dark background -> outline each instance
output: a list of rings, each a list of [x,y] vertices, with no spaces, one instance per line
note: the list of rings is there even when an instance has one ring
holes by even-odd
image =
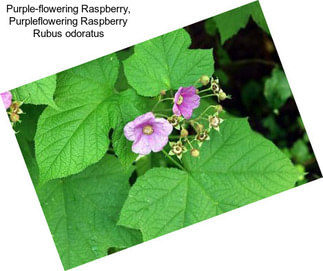
[[[206,30],[206,21],[202,21],[184,28],[190,33],[192,41],[191,48],[194,49],[200,48],[205,49],[213,48],[213,52],[215,63],[215,74],[220,80],[221,86],[224,91],[233,97],[229,100],[225,100],[222,104],[227,112],[238,117],[249,117],[249,123],[253,129],[272,141],[289,157],[298,168],[301,173],[305,173],[304,178],[300,178],[297,185],[305,183],[316,179],[322,176],[316,160],[294,99],[291,97],[286,102],[278,111],[273,110],[267,101],[264,95],[264,84],[266,79],[270,76],[273,69],[276,66],[282,67],[280,60],[272,39],[270,35],[263,31],[250,17],[249,21],[246,28],[241,29],[238,33],[221,45],[219,33],[209,34]]]

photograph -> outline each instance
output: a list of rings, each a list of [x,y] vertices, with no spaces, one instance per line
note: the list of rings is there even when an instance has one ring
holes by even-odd
[[[6,92],[0,94],[22,153],[50,231],[65,270],[78,266],[257,201],[287,190],[320,179],[322,175],[269,29],[258,1],[251,3],[176,30]]]

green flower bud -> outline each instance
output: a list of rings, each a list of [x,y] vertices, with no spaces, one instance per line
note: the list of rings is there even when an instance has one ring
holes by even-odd
[[[200,153],[201,152],[197,149],[192,149],[190,152],[192,157],[199,157]]]
[[[223,107],[221,105],[217,105],[216,104],[215,109],[218,113],[221,113],[223,111]]]
[[[187,137],[189,135],[188,130],[187,130],[184,128],[183,128],[180,133],[181,137]]]
[[[201,84],[205,86],[209,84],[210,80],[210,78],[206,75],[202,75],[199,80],[200,80]]]
[[[220,96],[218,96],[220,101],[222,101],[228,98],[227,97],[227,96],[225,92],[224,91],[220,91],[218,95]]]

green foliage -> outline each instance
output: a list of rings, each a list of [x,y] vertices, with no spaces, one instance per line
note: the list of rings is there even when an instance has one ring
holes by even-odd
[[[189,86],[200,78],[201,75],[206,74],[210,76],[213,72],[213,65],[212,50],[188,50],[191,43],[189,35],[183,28],[178,30],[144,42],[135,46],[134,50],[134,54],[123,62],[126,76],[130,85],[141,95],[146,96],[157,96],[161,90],[177,89],[181,86]]]
[[[183,28],[119,52],[87,63],[33,83],[13,91],[14,98],[29,103],[50,105],[46,106],[23,104],[21,108],[26,114],[20,115],[22,122],[14,124],[16,135],[62,261],[66,269],[76,266],[172,231],[228,211],[307,182],[307,169],[305,165],[314,159],[301,119],[295,116],[292,122],[283,115],[284,104],[291,95],[287,80],[282,70],[275,67],[269,79],[272,62],[258,78],[249,78],[232,86],[232,82],[244,74],[247,61],[236,63],[229,50],[215,39],[217,64],[215,72],[212,50],[190,49],[191,38]],[[123,129],[128,122],[153,109],[157,116],[170,117],[174,91],[179,87],[193,85],[203,74],[220,77],[221,88],[233,98],[221,102],[225,111],[218,115],[224,120],[219,131],[211,131],[210,140],[204,142],[198,158],[191,156],[188,150],[179,161],[175,155],[170,160],[164,152],[153,153],[141,158],[131,150],[132,142],[125,138]],[[212,19],[219,31],[222,43],[248,24],[250,17],[264,29],[268,31],[258,1]],[[198,88],[204,97],[191,117],[208,128],[208,116],[219,101],[213,94],[207,95],[208,85]],[[194,126],[182,120],[192,142],[196,146]],[[173,143],[179,139],[179,132],[175,129],[169,138]],[[261,127],[267,140],[252,130],[249,124],[256,130]],[[297,139],[294,144],[289,144],[287,136],[292,134]],[[283,130],[285,122],[291,124],[291,130]],[[163,96],[158,96],[161,90],[170,90]],[[273,140],[285,153],[281,152],[269,139]],[[274,115],[273,109],[280,109],[281,114]],[[209,114],[201,116],[207,107]],[[203,44],[202,48],[215,47]],[[237,116],[249,116],[249,120]],[[294,167],[290,160],[298,164]],[[192,43],[196,49],[196,40]],[[164,150],[170,149],[168,144]]]
[[[292,96],[291,90],[285,74],[281,69],[277,68],[275,68],[272,72],[271,77],[266,80],[265,85],[264,94],[269,103],[272,107],[274,109],[278,109],[282,106],[284,105],[288,98]]]
[[[110,129],[115,128],[112,140],[116,153],[125,167],[129,167],[136,157],[131,151],[131,143],[124,138],[123,131],[124,125],[135,117],[148,111],[148,101],[138,97],[133,90],[117,93],[114,89],[119,67],[117,58],[112,55],[85,64],[58,74],[58,84],[56,92],[56,102],[60,109],[47,108],[40,118],[36,138],[36,154],[40,169],[40,178],[42,182],[76,173],[101,159],[104,154],[108,149],[110,142],[108,135]]]
[[[20,87],[15,89],[11,91],[13,96],[14,100],[22,101],[27,104],[44,105],[49,105],[53,107],[57,107],[54,102],[53,97],[56,87],[56,74],[51,76],[50,76],[31,83]]]
[[[116,158],[112,156],[105,156],[101,161],[85,170],[81,173],[64,179],[60,179],[49,182],[37,190],[38,195],[49,226],[65,269],[68,269],[106,255],[109,248],[125,248],[141,242],[141,236],[140,232],[122,227],[116,225],[121,207],[128,194],[129,186],[128,179],[132,171],[125,172]]]
[[[35,187],[38,185],[38,180],[39,172],[37,163],[35,157],[35,149],[33,140],[36,132],[36,127],[37,121],[44,108],[43,106],[28,105],[24,105],[24,110],[25,114],[22,115],[21,119],[21,123],[18,124],[16,128],[18,132],[17,131],[16,137],[18,142],[29,173]]]
[[[157,168],[151,170],[137,180],[132,188],[120,215],[119,224],[141,230],[144,240],[147,240],[236,208],[285,190],[294,186],[298,176],[298,172],[284,154],[277,149],[272,143],[251,130],[246,119],[229,119],[224,122],[221,128],[221,134],[214,131],[214,139],[204,144],[201,150],[201,157],[197,160],[186,153],[183,159],[185,170]]]
[[[305,140],[299,139],[293,145],[291,149],[291,154],[294,160],[299,163],[303,163],[312,158],[312,156],[309,151],[306,142],[303,141]]]
[[[266,23],[264,16],[262,12],[258,1],[256,1],[246,5],[229,11],[218,15],[208,20],[206,24],[206,31],[213,36],[218,28],[220,35],[222,44],[236,34],[241,28],[245,28],[250,18],[251,17],[258,26],[262,28],[265,32],[269,33],[269,29]]]
[[[119,64],[115,55],[110,55],[57,74],[58,78],[55,101],[59,109],[47,107],[39,119],[35,140],[36,144],[36,156],[40,171],[40,182],[44,183],[48,180],[63,177],[80,172],[88,166],[100,160],[108,149],[109,143],[108,133],[112,126],[109,120],[109,108],[112,96],[115,95],[114,87],[118,74]]]

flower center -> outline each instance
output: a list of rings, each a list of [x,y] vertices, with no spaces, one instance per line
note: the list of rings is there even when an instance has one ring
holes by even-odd
[[[208,135],[206,131],[203,132],[202,131],[199,135],[198,133],[198,137],[197,137],[199,141],[203,141],[206,140],[206,139]]]
[[[218,126],[220,121],[219,120],[217,117],[213,117],[211,120],[211,125],[215,127],[217,127]]]
[[[180,95],[177,102],[177,105],[181,105],[183,102],[183,97],[184,96]]]
[[[154,131],[152,126],[151,125],[147,125],[145,126],[144,126],[142,130],[144,134],[149,135],[151,135]]]
[[[173,152],[176,154],[181,154],[182,152],[182,147],[178,146],[176,146],[173,148]]]

